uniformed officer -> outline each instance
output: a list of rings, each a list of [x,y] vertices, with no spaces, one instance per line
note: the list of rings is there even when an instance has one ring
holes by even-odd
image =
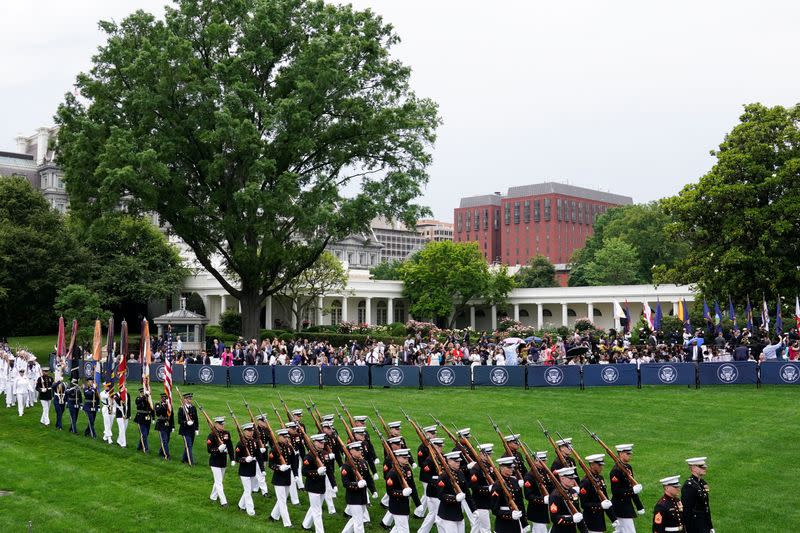
[[[350,518],[341,533],[364,533],[364,524],[367,520],[368,488],[372,493],[376,492],[374,481],[371,476],[369,468],[363,457],[363,450],[361,442],[355,441],[346,445],[355,467],[348,461],[341,466],[342,483],[345,490],[345,500],[347,512]]]
[[[327,482],[325,496],[325,500],[329,515],[336,512],[333,502],[333,498],[338,494],[338,488],[335,474],[337,464],[341,467],[341,452],[339,443],[334,434],[333,421],[322,421],[323,434],[326,436],[325,443],[325,453],[323,457],[327,471]]]
[[[691,475],[684,484],[681,491],[681,499],[683,507],[685,529],[687,533],[714,533],[710,510],[708,485],[704,478],[707,471],[706,457],[695,457],[686,460],[690,467]]]
[[[272,449],[269,454],[269,467],[273,472],[272,483],[275,490],[276,498],[276,502],[270,514],[270,520],[275,521],[281,519],[284,527],[291,527],[291,522],[288,511],[287,504],[287,499],[292,481],[291,465],[289,463],[293,451],[289,442],[289,433],[288,429],[283,428],[276,430],[277,446]]]
[[[25,373],[25,369],[20,366],[18,374],[14,380],[14,388],[19,417],[23,416],[24,409],[27,405],[28,399],[28,394],[29,380]]]
[[[266,482],[266,472],[268,460],[268,450],[275,446],[272,442],[270,434],[267,428],[266,416],[263,413],[256,416],[256,424],[255,431],[261,442],[264,448],[259,448],[259,452],[257,456],[256,467],[256,480],[258,487],[263,497],[268,497],[268,486]]]
[[[53,391],[52,392],[53,379],[50,375],[48,367],[42,367],[42,375],[37,379],[36,388],[39,394],[39,398],[42,408],[42,415],[39,422],[46,427],[50,425],[49,413],[50,403],[52,399]]]
[[[99,407],[99,396],[93,378],[87,378],[83,391],[84,398],[83,409],[87,415],[88,421],[88,425],[84,432],[84,436],[89,436],[92,438],[96,438],[96,434],[94,426],[97,412]]]
[[[52,386],[53,394],[52,398],[56,416],[56,428],[59,430],[63,430],[63,416],[66,405],[66,386],[62,379],[58,379]]]
[[[490,458],[493,451],[493,444],[479,444],[477,450],[479,454],[479,461],[474,464],[470,470],[468,481],[468,486],[472,495],[475,507],[474,514],[475,518],[471,533],[487,533],[491,531],[491,522],[490,518],[491,506],[491,486],[497,475],[490,462]],[[483,471],[487,473],[490,479],[487,478]]]
[[[524,516],[524,505],[523,492],[520,488],[518,481],[514,476],[515,458],[510,456],[500,458],[497,462],[499,474],[491,488],[491,506],[492,512],[495,517],[495,533],[517,533],[524,530],[527,526],[527,522]],[[515,510],[508,500],[502,486],[504,485],[514,503]]]
[[[523,478],[523,494],[528,503],[526,515],[528,521],[531,526],[532,533],[547,533],[548,530],[549,518],[548,506],[549,502],[549,495],[555,488],[549,478],[545,469],[544,462],[547,458],[547,453],[539,450],[536,454],[536,466],[539,477],[544,481],[540,484],[532,471],[526,472]]]
[[[439,521],[438,512],[440,504],[437,485],[444,473],[440,471],[434,458],[429,456],[425,464],[421,466],[420,473],[420,481],[428,480],[425,491],[427,498],[426,508],[427,512],[423,521],[417,533],[429,533],[432,527],[436,524],[438,529]],[[444,440],[440,438],[434,438],[429,441],[433,447],[435,445],[441,454]]]
[[[115,414],[118,431],[117,443],[120,447],[125,448],[127,443],[126,434],[131,411],[131,395],[125,391],[125,401],[122,400],[122,391],[112,393],[112,400],[115,407]]]
[[[256,466],[256,450],[257,446],[253,437],[254,431],[254,425],[251,423],[246,423],[241,426],[243,437],[237,444],[235,448],[235,459],[239,464],[239,475],[243,488],[243,492],[238,503],[238,507],[250,516],[255,515],[252,493],[253,487],[255,483]]]
[[[400,437],[402,440],[402,448],[407,448],[406,442],[401,433],[402,425],[400,421],[392,421],[387,423],[388,433],[388,438]]]
[[[466,494],[460,487],[466,487],[466,480],[460,469],[461,457],[461,452],[450,452],[443,455],[446,463],[444,467],[450,469],[450,474],[442,473],[436,484],[439,503],[437,515],[439,519],[438,529],[440,533],[464,533],[464,517],[461,503],[466,500]],[[458,488],[449,480],[451,474],[456,483]]]
[[[380,479],[377,472],[377,466],[381,463],[366,427],[366,421],[368,417],[364,415],[355,415],[353,418],[353,429],[355,434],[355,428],[360,428],[359,431],[363,431],[364,439],[362,443],[362,446],[364,457],[370,467],[374,480]]]
[[[182,438],[184,442],[183,453],[181,462],[194,465],[193,448],[193,444],[195,437],[199,432],[198,423],[199,422],[197,411],[192,402],[193,398],[193,393],[187,393],[183,395],[181,407],[178,414],[179,434]]]
[[[388,530],[392,524],[394,519],[392,514],[389,510],[390,497],[387,491],[381,500],[381,506],[387,510],[382,519],[381,524],[384,529]],[[393,466],[392,456],[384,452],[384,461],[382,469],[382,476],[385,482]],[[402,449],[402,437],[392,437],[387,440],[388,443],[393,455],[397,450]]]
[[[292,450],[291,458],[287,458],[292,468],[292,484],[290,490],[290,500],[294,506],[299,504],[299,490],[303,489],[304,485],[301,473],[301,465],[302,459],[305,454],[305,448],[302,436],[299,431],[297,422],[288,422],[284,425],[289,431],[288,435]]]
[[[111,382],[104,382],[103,390],[99,392],[100,405],[100,409],[103,419],[103,440],[109,444],[113,444],[113,435],[112,431],[115,415],[115,409],[113,404],[113,400],[111,386],[112,386]]]
[[[160,442],[159,455],[166,460],[170,460],[171,458],[169,447],[170,436],[174,428],[174,413],[171,409],[168,400],[168,395],[162,392],[160,400],[155,406],[155,411],[154,413],[156,421],[155,428],[159,433]]]
[[[615,464],[610,473],[613,509],[619,523],[617,527],[617,533],[636,533],[634,522],[637,514],[644,515],[644,508],[638,495],[642,489],[641,485],[632,486],[625,472],[621,470],[619,465]],[[615,446],[620,460],[629,474],[633,476],[633,468],[629,463],[632,456],[633,444],[624,444]]]
[[[580,511],[580,505],[579,498],[575,491],[578,480],[574,467],[567,467],[554,472],[558,476],[558,480],[564,492],[570,500],[576,511],[573,515],[567,502],[558,490],[554,490],[549,497],[549,505],[550,517],[552,524],[551,533],[577,533],[578,529],[578,524],[583,521],[583,515]]]
[[[551,466],[551,471],[555,471],[567,467],[576,467],[576,462],[572,456],[572,449],[571,445],[573,438],[564,438],[556,441],[556,445],[558,446],[560,452],[564,459],[564,465],[557,454]]]
[[[324,526],[322,518],[322,504],[326,489],[326,482],[327,472],[324,463],[320,466],[325,447],[325,434],[314,434],[309,437],[315,449],[308,451],[302,462],[302,473],[306,477],[305,488],[309,498],[309,508],[302,522],[302,527],[306,530],[310,530],[313,523],[315,533],[324,533]]]
[[[612,528],[617,529],[618,523],[612,507],[612,502],[608,499],[606,486],[602,474],[605,456],[604,454],[594,454],[586,457],[585,459],[590,471],[580,482],[579,496],[584,515],[584,519],[589,533],[600,533],[606,531],[605,514],[612,523]],[[603,496],[602,500],[595,487],[595,483],[599,488]],[[593,484],[590,478],[589,474],[595,479]]]
[[[71,386],[66,392],[67,405],[70,412],[70,416],[71,420],[70,425],[70,433],[77,434],[77,421],[79,412],[83,401],[83,397],[77,379],[73,378],[71,381]]]
[[[515,459],[514,470],[522,475],[526,470],[525,464],[521,452],[520,434],[509,434],[504,437],[504,439],[510,452],[504,452],[503,457],[512,457]]]
[[[416,488],[413,477],[413,473],[409,463],[411,453],[409,449],[402,448],[394,451],[394,455],[400,469],[391,468],[386,478],[386,489],[389,496],[389,512],[393,516],[394,526],[392,530],[395,533],[409,533],[409,517],[411,510],[409,499],[413,498]]]
[[[138,426],[140,434],[139,442],[137,446],[137,451],[141,450],[145,453],[149,453],[149,433],[154,413],[150,405],[149,397],[145,393],[145,388],[138,388],[139,395],[135,402],[137,410],[134,420]]]
[[[653,513],[653,533],[666,533],[685,532],[683,517],[683,507],[680,498],[680,476],[672,476],[659,480],[664,488],[664,494],[660,500],[656,503]]]
[[[222,507],[227,507],[227,500],[224,491],[223,481],[228,462],[228,457],[233,463],[234,459],[234,451],[229,432],[224,429],[225,417],[216,417],[213,422],[214,424],[214,429],[208,436],[206,441],[209,458],[209,465],[211,469],[213,478],[213,487],[209,498],[213,501],[219,500]]]

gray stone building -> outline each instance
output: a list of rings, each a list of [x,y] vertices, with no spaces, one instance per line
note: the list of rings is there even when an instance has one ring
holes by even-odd
[[[36,134],[27,137],[19,135],[16,139],[16,150],[12,152],[8,151],[0,151],[0,176],[17,176],[26,177],[33,187],[41,192],[53,208],[63,213],[67,210],[69,203],[63,179],[63,172],[54,162],[54,153],[50,146],[51,139],[55,137],[58,128],[52,128],[40,127]]]

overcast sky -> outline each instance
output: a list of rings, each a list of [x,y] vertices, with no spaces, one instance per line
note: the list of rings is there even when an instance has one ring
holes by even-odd
[[[450,221],[459,197],[507,190],[509,186],[553,180],[630,195],[639,203],[677,193],[683,185],[699,178],[714,163],[709,154],[737,122],[744,102],[791,106],[800,101],[800,2],[789,0],[664,2],[593,0],[554,1],[356,0],[356,7],[370,7],[394,24],[403,41],[394,53],[413,69],[412,85],[418,94],[438,101],[444,122],[435,149],[430,182],[423,200],[439,218]],[[14,149],[14,137],[53,123],[52,116],[64,93],[71,90],[76,73],[85,69],[102,37],[95,24],[101,19],[120,19],[137,8],[161,14],[165,0],[40,0],[36,2],[3,2],[0,11],[0,149]]]

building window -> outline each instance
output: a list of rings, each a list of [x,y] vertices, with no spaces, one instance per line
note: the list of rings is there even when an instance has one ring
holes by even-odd
[[[561,198],[557,199],[557,221],[562,221],[562,203]]]
[[[488,229],[488,224],[489,214],[488,209],[484,209],[483,220],[483,228],[484,230]]]
[[[583,204],[579,202],[578,205],[577,222],[580,224],[584,223],[583,222]]]
[[[352,265],[352,264],[356,264],[356,254],[352,252],[348,253],[348,263]]]
[[[553,316],[551,310],[547,309],[543,309],[542,313],[543,317],[551,317]]]
[[[471,230],[471,218],[472,214],[471,211],[467,211],[466,214],[466,231],[468,234]]]
[[[576,222],[576,202],[571,200],[570,205],[570,217],[572,223]]]
[[[520,318],[527,317],[529,317],[529,313],[528,310],[524,309],[520,309],[519,312],[519,314]]]
[[[457,218],[457,232],[461,232],[463,227],[462,222],[462,214],[463,213],[459,212]]]
[[[475,226],[476,234],[480,227],[480,211],[476,209],[475,212]]]
[[[405,303],[402,301],[396,301],[394,305],[393,314],[394,314],[393,321],[394,322],[406,323],[406,314]]]
[[[505,225],[510,225],[511,219],[511,207],[510,203],[506,203],[504,206],[504,221]]]
[[[331,304],[331,308],[330,312],[331,316],[331,324],[336,325],[342,322],[342,304],[340,300],[334,300]]]
[[[519,202],[515,202],[514,205],[514,224],[519,224],[520,222],[520,206]]]
[[[388,316],[388,309],[387,302],[383,300],[379,300],[377,303],[376,322],[379,325],[386,325]]]
[[[550,221],[551,219],[551,199],[549,198],[545,198],[544,201],[544,220],[546,221]]]
[[[524,202],[523,213],[523,219],[526,224],[530,222],[530,202],[531,201],[527,200]]]
[[[357,307],[357,321],[360,325],[366,323],[366,300],[360,300]]]
[[[499,229],[499,209],[495,209],[494,212],[494,229],[497,230]]]
[[[567,312],[568,317],[576,317],[577,315],[576,311],[568,307]]]
[[[540,199],[539,201],[538,199],[534,201],[534,222],[539,222],[540,220]]]

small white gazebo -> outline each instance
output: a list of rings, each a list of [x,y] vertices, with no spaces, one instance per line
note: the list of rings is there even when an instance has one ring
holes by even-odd
[[[162,337],[165,333],[167,324],[172,326],[173,342],[174,347],[179,335],[182,342],[184,352],[189,352],[198,353],[205,348],[205,325],[210,321],[206,317],[193,312],[186,309],[186,298],[180,297],[180,309],[157,317],[153,321],[158,327],[158,335]]]

